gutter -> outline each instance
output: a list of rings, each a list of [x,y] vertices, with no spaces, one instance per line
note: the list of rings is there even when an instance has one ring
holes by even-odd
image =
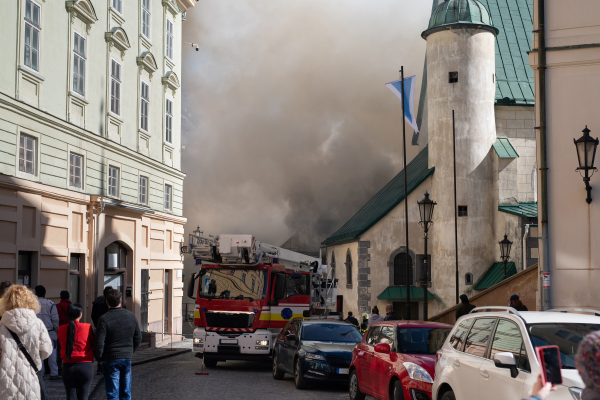
[[[99,243],[100,242],[99,237],[99,222],[100,214],[104,212],[104,207],[105,205],[103,196],[97,206],[96,223],[96,247],[95,260],[94,264],[95,266],[94,270],[95,282],[95,291],[94,289],[95,294],[94,301],[98,296],[98,286],[99,280],[98,265]]]

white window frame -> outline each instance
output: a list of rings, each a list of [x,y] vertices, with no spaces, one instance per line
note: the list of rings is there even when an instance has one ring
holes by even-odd
[[[146,205],[148,204],[149,190],[149,177],[140,174],[138,177],[138,202],[141,204]],[[142,193],[142,179],[145,179],[145,193],[143,195]],[[145,198],[142,201],[142,194]]]
[[[142,79],[140,82],[140,122],[139,126],[141,130],[145,132],[149,132],[149,123],[150,117],[149,119],[150,105],[150,84]],[[146,97],[144,97],[144,85],[147,89]]]
[[[23,65],[28,68],[38,73],[41,71],[41,59],[40,55],[41,51],[41,36],[42,6],[34,0],[24,0],[23,20],[24,24],[23,29]],[[27,4],[30,3],[32,7],[32,18],[33,16],[33,12],[36,6],[38,9],[38,16],[39,18],[38,23],[26,17],[27,11]],[[37,50],[36,60],[37,64],[35,68],[33,65],[33,58],[31,41],[35,32],[37,35]],[[30,31],[30,44],[26,45],[26,40],[28,27]],[[26,61],[29,52],[29,66]],[[26,51],[29,46],[30,52]]]
[[[165,142],[172,145],[173,143],[172,137],[173,129],[173,112],[174,102],[172,98],[166,97],[165,100]]]
[[[81,34],[77,31],[73,29],[73,73],[72,88],[73,92],[85,97],[86,81],[87,57],[86,55],[87,51],[87,37]],[[83,53],[75,50],[75,43],[78,36],[79,38],[79,42],[83,41],[84,45],[84,49]],[[76,75],[77,75],[79,85],[76,87],[75,83]],[[76,74],[75,69],[76,62],[78,65],[78,74]],[[81,91],[77,90],[80,86],[80,85],[84,87]],[[83,64],[83,75],[81,72],[81,64]]]
[[[110,62],[110,90],[110,112],[117,116],[121,116],[121,97],[122,75],[122,64],[115,59],[111,57]],[[114,64],[118,65],[118,73],[119,71],[118,77],[113,76],[113,68]],[[116,98],[117,107],[116,105],[116,112],[113,107],[114,98]],[[113,87],[118,87],[118,95],[113,92]]]
[[[122,8],[123,0],[112,0],[111,4],[112,8],[118,12],[120,14],[122,14]]]
[[[111,162],[109,162],[107,172],[107,195],[111,197],[119,198],[120,194],[121,170],[121,166]],[[116,177],[112,173],[116,170]],[[112,182],[115,185],[111,185]],[[114,190],[110,189],[114,188]]]
[[[142,8],[141,12],[142,20],[142,35],[149,40],[151,39],[151,0],[142,0]],[[145,3],[148,3],[146,8]]]
[[[27,133],[20,133],[18,137],[17,164],[17,168],[20,173],[31,177],[38,175],[38,158],[39,138],[35,136],[31,135]],[[30,152],[32,158],[30,162],[27,159],[27,152]],[[27,171],[27,163],[31,163],[31,171]],[[33,143],[33,149],[28,149],[28,143]],[[23,161],[23,169],[21,169],[22,159]],[[24,144],[24,148],[22,149],[22,144]]]
[[[69,157],[68,164],[69,168],[68,175],[68,186],[79,190],[83,190],[84,186],[85,166],[84,162],[85,160],[85,156],[76,152],[69,151],[68,155]],[[77,176],[73,174],[75,168],[79,168],[79,174],[80,185],[73,184],[73,179]],[[73,160],[75,156],[75,158],[79,157],[80,161],[79,167],[73,165]]]
[[[168,59],[172,61],[174,60],[174,24],[173,20],[167,18],[166,26],[165,39],[166,41],[165,54]],[[171,29],[169,32],[169,25],[170,24]]]
[[[173,201],[173,185],[170,183],[165,182],[163,188],[164,186],[164,192],[163,196],[164,204],[164,209],[168,211],[172,211]]]

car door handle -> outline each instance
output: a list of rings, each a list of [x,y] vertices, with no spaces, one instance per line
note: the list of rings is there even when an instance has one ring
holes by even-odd
[[[455,367],[460,367],[460,361],[456,360],[453,362],[453,363]]]
[[[484,379],[488,379],[489,378],[489,374],[484,370],[480,370],[480,374]]]

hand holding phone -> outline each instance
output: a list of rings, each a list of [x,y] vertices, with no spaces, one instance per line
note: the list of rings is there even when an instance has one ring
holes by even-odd
[[[562,384],[561,364],[559,347],[554,345],[555,346],[545,346],[537,347],[536,351],[541,368],[542,384],[550,383],[554,386]]]

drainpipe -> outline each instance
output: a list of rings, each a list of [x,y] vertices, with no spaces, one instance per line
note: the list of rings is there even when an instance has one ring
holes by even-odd
[[[524,227],[524,233],[522,241],[522,270],[525,270],[527,267],[527,253],[526,248],[527,250],[526,243],[526,239],[527,239],[529,235],[529,231],[531,224],[525,224]]]
[[[538,0],[537,7],[537,35],[538,41],[537,45],[538,49],[538,99],[537,99],[539,110],[539,160],[540,182],[541,208],[541,222],[542,274],[550,274],[549,256],[548,211],[548,179],[547,175],[548,167],[547,163],[546,116],[546,57],[545,34],[545,0]],[[541,290],[542,298],[541,310],[548,310],[550,307],[551,296],[549,287],[544,288],[542,280]]]
[[[100,243],[99,236],[99,218],[101,213],[103,213],[105,204],[102,197],[99,204],[97,209],[98,211],[96,215],[96,244],[95,263],[94,261],[95,266],[94,270],[95,274],[95,295],[94,299],[98,298],[98,288],[99,278],[98,265],[99,243]]]

